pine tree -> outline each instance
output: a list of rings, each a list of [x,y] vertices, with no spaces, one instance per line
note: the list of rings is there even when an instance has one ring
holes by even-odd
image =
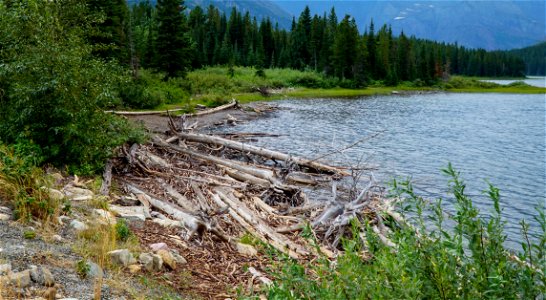
[[[127,34],[129,26],[129,11],[125,0],[88,0],[87,4],[91,13],[101,17],[103,21],[97,24],[89,33],[89,41],[94,47],[94,54],[105,59],[115,59],[124,64],[128,64],[129,52],[129,44]]]
[[[188,32],[187,25],[184,13],[184,1],[178,0],[158,0],[157,5],[157,11],[158,31],[155,43],[156,55],[156,66],[158,70],[165,72],[167,78],[180,76],[184,77],[191,66],[192,58],[192,43]]]

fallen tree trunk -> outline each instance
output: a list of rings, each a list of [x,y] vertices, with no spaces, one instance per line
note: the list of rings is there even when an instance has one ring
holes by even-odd
[[[275,232],[272,228],[267,225],[243,204],[239,200],[224,194],[223,192],[217,189],[215,194],[211,193],[212,196],[215,201],[219,205],[227,206],[231,216],[250,232],[280,251],[287,254],[293,258],[298,258],[309,255],[309,251],[285,237]]]
[[[270,159],[281,160],[287,162],[293,162],[301,166],[307,167],[312,169],[330,173],[339,174],[345,176],[350,175],[348,172],[338,167],[329,166],[318,162],[307,159],[294,156],[260,147],[241,143],[239,142],[230,140],[215,136],[211,136],[202,134],[186,133],[180,132],[176,134],[181,138],[190,141],[212,144],[219,146],[225,146],[225,147],[262,156]]]
[[[159,137],[155,135],[154,142],[160,146],[172,149],[176,151],[196,158],[214,163],[223,166],[243,172],[259,178],[264,179],[271,183],[275,188],[286,191],[294,191],[297,189],[295,188],[284,184],[274,177],[274,175],[271,171],[243,165],[238,162],[203,154],[192,150],[176,146],[176,145],[169,144]]]
[[[172,112],[176,112],[185,110],[188,108],[178,108],[176,109],[167,110],[161,111],[113,111],[115,110],[104,111],[104,113],[110,113],[118,115],[140,116],[145,115],[155,115],[168,114]],[[190,114],[186,114],[186,116],[191,117],[200,116],[213,113],[234,107],[238,104],[236,100],[233,99],[233,101],[227,104],[210,109],[195,113]]]
[[[195,117],[210,114],[220,111],[235,107],[239,104],[238,103],[235,99],[232,99],[232,102],[229,103],[218,107],[202,111],[190,114],[186,114],[185,116],[190,117]]]

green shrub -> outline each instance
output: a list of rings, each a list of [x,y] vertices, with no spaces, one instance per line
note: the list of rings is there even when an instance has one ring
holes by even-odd
[[[512,259],[504,247],[505,237],[499,201],[499,190],[491,185],[487,192],[493,204],[493,214],[486,218],[481,215],[465,192],[466,186],[450,165],[444,171],[450,178],[451,193],[456,204],[456,213],[450,217],[444,213],[441,199],[431,204],[415,194],[410,182],[394,183],[395,196],[404,196],[408,200],[402,203],[405,216],[409,223],[395,230],[389,237],[397,246],[393,248],[384,245],[367,224],[353,224],[352,238],[343,240],[344,251],[335,264],[324,258],[320,258],[314,262],[301,264],[285,257],[273,266],[274,283],[269,290],[269,299],[507,299],[543,299],[546,291],[546,278],[544,274],[546,267],[546,214],[543,207],[539,208],[536,218],[542,229],[540,234],[531,237],[523,225],[523,251],[518,254],[518,259]],[[394,222],[387,216],[383,216],[385,223]]]
[[[116,234],[116,239],[120,241],[127,241],[127,239],[131,236],[131,232],[125,220],[123,219],[118,219],[118,220],[115,226]]]
[[[33,155],[40,152],[33,144],[27,144],[8,147],[0,144],[0,198],[9,200],[14,209],[14,218],[26,221],[34,217],[46,222],[59,213],[62,204],[61,200],[50,198],[47,188],[49,184],[49,180],[42,170],[35,165],[40,163],[39,154]]]
[[[0,36],[0,65],[0,137],[4,143],[13,144],[22,141],[28,141],[40,147],[44,162],[58,165],[71,165],[72,169],[84,172],[93,172],[100,169],[115,147],[132,137],[122,135],[131,131],[128,127],[128,123],[114,116],[102,113],[105,108],[114,106],[120,103],[116,90],[124,78],[122,69],[114,63],[102,61],[92,56],[92,47],[87,44],[84,33],[91,23],[87,13],[85,3],[76,1],[59,2],[31,0],[14,3],[7,6],[1,1]]]

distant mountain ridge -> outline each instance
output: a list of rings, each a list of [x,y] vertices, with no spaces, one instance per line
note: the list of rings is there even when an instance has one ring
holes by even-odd
[[[249,11],[251,15],[259,20],[269,17],[272,20],[273,24],[278,23],[280,28],[289,29],[292,20],[292,16],[272,1],[268,0],[186,0],[184,3],[190,10],[197,6],[199,6],[205,10],[208,6],[213,5],[221,11],[229,15],[234,6],[239,12],[245,13]],[[128,4],[133,4],[147,1],[145,0],[128,0]],[[158,0],[150,0],[151,4],[155,5]]]
[[[354,17],[361,30],[365,29],[373,18],[376,27],[386,23],[391,25],[394,33],[399,34],[402,30],[407,34],[422,38],[453,43],[457,42],[461,45],[473,48],[483,48],[487,50],[502,50],[526,47],[546,40],[546,24],[545,19],[546,1],[516,1],[512,0],[486,1],[453,0],[443,1],[345,1],[341,0],[323,1],[305,1],[271,0],[284,9],[297,17],[307,4],[313,13],[322,14],[329,11],[333,5],[340,20],[346,13]]]
[[[244,13],[248,11],[259,19],[270,17],[274,24],[278,23],[281,28],[289,29],[293,17],[298,18],[305,6],[309,5],[313,14],[327,14],[334,5],[339,21],[346,14],[353,15],[362,33],[373,18],[376,28],[389,23],[397,36],[402,30],[407,35],[414,35],[419,38],[454,43],[471,48],[482,48],[488,50],[504,50],[522,48],[536,44],[546,40],[546,23],[545,19],[546,1],[520,1],[512,0],[480,1],[458,0],[430,1],[344,0],[317,0],[311,1],[289,0],[186,0],[185,4],[191,9],[198,5],[204,9],[211,4],[228,15],[233,7]],[[145,0],[129,0],[130,4]],[[149,1],[155,4],[156,0]]]

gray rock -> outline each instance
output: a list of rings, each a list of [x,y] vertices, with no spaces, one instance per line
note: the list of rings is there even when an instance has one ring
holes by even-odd
[[[165,266],[172,270],[175,270],[177,265],[176,261],[172,253],[167,250],[161,249],[157,251],[157,256],[158,254],[161,258]]]
[[[101,278],[104,276],[102,268],[97,264],[93,262],[89,261],[87,261],[88,270],[86,275],[91,278]]]
[[[9,221],[11,219],[11,215],[2,213],[0,213],[0,221]]]
[[[139,257],[139,262],[144,268],[145,269],[150,272],[154,271],[154,267],[153,258],[152,254],[148,253],[141,253]]]
[[[12,269],[12,268],[11,264],[7,263],[9,264],[1,264],[0,267],[0,275],[5,275],[10,273]]]
[[[163,261],[162,257],[156,254],[152,254],[153,260],[153,269],[156,271],[161,271],[163,268]]]
[[[181,265],[186,264],[187,264],[187,260],[184,257],[177,253],[171,250],[171,253],[176,263]]]
[[[253,256],[257,255],[258,252],[257,251],[253,246],[241,243],[237,243],[236,246],[238,252],[243,255],[248,256]]]
[[[66,197],[65,196],[61,191],[55,189],[44,187],[43,187],[48,193],[50,199],[51,197],[51,200],[58,201],[62,200]]]
[[[16,273],[12,273],[6,276],[4,276],[0,278],[0,282],[4,284],[9,284],[16,287],[20,288],[24,288],[29,287],[31,283],[30,270],[26,270],[21,272]]]
[[[0,206],[0,213],[7,214],[7,215],[11,215],[13,214],[12,210],[8,207],[2,206]]]
[[[50,287],[54,286],[55,282],[54,276],[52,274],[47,268],[43,267],[30,266],[29,273],[30,271],[30,276],[32,280],[33,281],[41,285],[45,286]]]
[[[156,252],[160,250],[169,250],[169,248],[167,244],[163,243],[154,243],[149,245],[150,249],[154,252]]]
[[[93,211],[93,215],[99,219],[97,220],[101,223],[106,224],[115,224],[116,222],[116,218],[111,212],[101,209],[94,209]]]
[[[47,287],[51,287],[55,285],[55,280],[53,275],[50,271],[50,270],[44,267],[41,268],[43,277],[44,280],[43,285]]]
[[[129,221],[144,222],[146,219],[151,217],[148,209],[144,206],[124,206],[110,205],[109,209],[116,214],[116,215]]]
[[[63,189],[63,191],[67,198],[73,201],[82,201],[89,200],[93,199],[94,195],[95,194],[91,191],[87,189],[72,186],[68,186]]]
[[[120,265],[124,267],[127,267],[132,264],[136,263],[136,261],[129,250],[127,249],[119,249],[112,251],[108,252],[109,257],[110,256],[112,263]]]
[[[59,243],[63,241],[63,238],[59,235],[53,235],[52,238],[53,241],[57,243]]]
[[[77,231],[80,231],[85,230],[89,227],[86,224],[80,221],[76,220],[72,220],[69,225],[69,227]]]

